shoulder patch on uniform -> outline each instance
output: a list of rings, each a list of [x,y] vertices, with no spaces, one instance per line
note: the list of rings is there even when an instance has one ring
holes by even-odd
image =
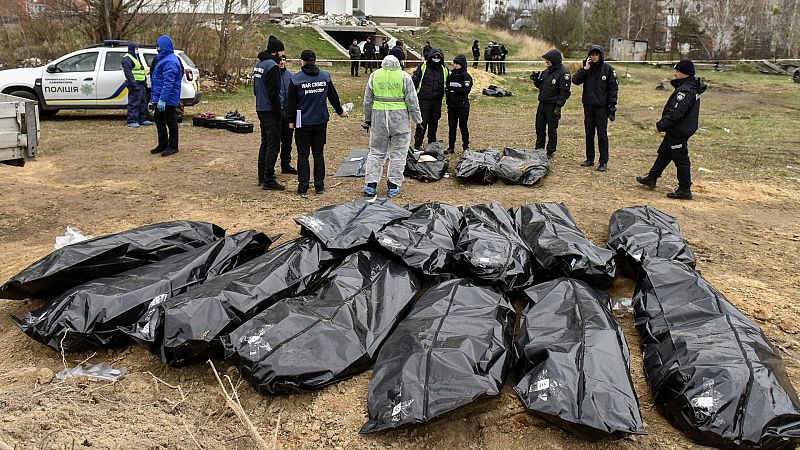
[[[614,77],[617,77],[616,71],[614,70],[612,70],[612,73]]]
[[[677,95],[677,99],[678,101],[682,101],[685,97],[685,93],[681,92],[680,91]]]

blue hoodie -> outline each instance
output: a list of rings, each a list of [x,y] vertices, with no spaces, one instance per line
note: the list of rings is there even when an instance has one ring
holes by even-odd
[[[174,53],[174,46],[170,37],[166,35],[161,35],[156,42],[160,49],[158,56],[158,61],[155,67],[152,71],[151,80],[152,89],[151,96],[151,100],[156,103],[163,99],[168,106],[178,106],[181,96],[182,66],[178,58]]]

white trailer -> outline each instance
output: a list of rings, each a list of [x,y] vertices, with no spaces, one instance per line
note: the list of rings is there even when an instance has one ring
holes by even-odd
[[[40,133],[38,105],[36,101],[5,94],[0,94],[0,162],[13,165],[23,166],[25,161],[35,159],[37,153]]]

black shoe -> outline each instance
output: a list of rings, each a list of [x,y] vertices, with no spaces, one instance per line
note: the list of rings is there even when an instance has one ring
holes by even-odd
[[[157,147],[155,148],[150,150],[150,153],[153,154],[157,154],[161,153],[166,149],[161,147]]]
[[[307,189],[306,191],[298,189],[297,192],[297,194],[304,198],[307,198]]]
[[[693,195],[690,189],[686,188],[679,188],[674,192],[670,192],[666,194],[667,197],[672,199],[689,200],[693,200]]]
[[[652,179],[648,174],[648,176],[642,177],[638,176],[636,177],[636,181],[642,185],[652,190],[656,188],[657,179]]]
[[[594,166],[594,161],[588,160],[586,160],[579,165],[582,167],[590,167]]]
[[[319,189],[315,189],[316,194],[320,195],[324,193],[325,191],[325,189],[323,188],[317,188]]]
[[[279,184],[276,180],[272,179],[270,180],[265,180],[262,186],[262,189],[266,190],[283,191],[285,190],[285,186]]]
[[[289,166],[287,166],[281,168],[281,172],[282,174],[286,174],[297,175],[298,173],[297,169],[293,167]]]
[[[546,155],[548,159],[552,159],[554,157],[555,153],[555,151],[549,152],[549,150],[546,154]]]
[[[164,157],[165,157],[169,156],[178,152],[178,150],[177,148],[173,148],[167,147],[162,153],[161,151],[161,156]]]
[[[453,147],[449,147],[443,151],[443,154],[452,154],[454,153],[454,149]]]
[[[602,172],[608,171],[607,170],[607,164],[605,163],[600,163],[598,167],[597,166],[597,171]]]

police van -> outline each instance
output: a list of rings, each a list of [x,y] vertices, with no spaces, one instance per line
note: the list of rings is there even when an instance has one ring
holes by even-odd
[[[0,93],[7,94],[38,101],[41,114],[45,116],[52,115],[63,109],[125,109],[127,104],[127,91],[121,60],[127,51],[127,42],[114,40],[96,44],[63,56],[42,67],[0,70]],[[184,106],[191,106],[200,102],[199,77],[199,69],[184,51],[174,50],[184,69],[181,85],[181,103],[179,110]],[[140,62],[149,72],[157,55],[156,47],[151,45],[140,45],[139,52]],[[147,82],[148,90],[151,84],[148,74]]]

